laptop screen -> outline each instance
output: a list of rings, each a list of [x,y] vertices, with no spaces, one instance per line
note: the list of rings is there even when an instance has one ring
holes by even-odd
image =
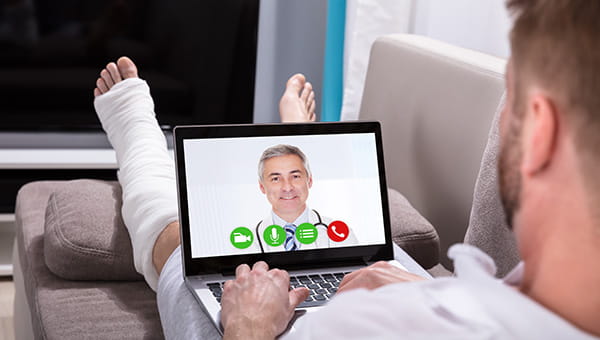
[[[225,127],[196,127],[197,131],[182,137],[181,128],[176,128],[176,141],[181,213],[185,239],[184,244],[190,260],[252,255],[259,258],[283,254],[305,254],[336,249],[350,255],[352,249],[386,246],[387,196],[385,190],[382,157],[377,129],[363,129],[366,125],[379,127],[377,123],[349,123],[323,124],[264,125]]]

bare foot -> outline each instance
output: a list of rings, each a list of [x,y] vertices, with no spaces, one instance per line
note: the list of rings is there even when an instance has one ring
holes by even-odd
[[[125,79],[138,77],[137,68],[131,59],[125,56],[118,59],[116,64],[113,62],[109,63],[100,73],[100,77],[96,80],[96,87],[94,90],[94,96],[98,96],[107,92],[117,83]]]
[[[311,84],[305,78],[303,74],[295,74],[287,80],[286,88],[279,104],[280,114],[282,122],[308,122],[316,120],[315,107],[316,109],[315,95]]]

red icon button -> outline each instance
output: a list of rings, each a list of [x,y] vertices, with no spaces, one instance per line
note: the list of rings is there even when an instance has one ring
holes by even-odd
[[[349,229],[345,222],[339,221],[334,221],[329,224],[327,231],[328,236],[332,241],[337,242],[341,242],[345,240],[349,235]]]

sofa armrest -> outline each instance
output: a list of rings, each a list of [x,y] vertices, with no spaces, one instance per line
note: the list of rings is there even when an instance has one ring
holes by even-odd
[[[44,227],[46,223],[46,210],[50,196],[77,181],[39,181],[26,184],[19,191],[16,202],[15,215],[15,222],[19,272],[22,276],[18,290],[23,291],[30,311],[33,334],[36,339],[72,339],[93,338],[146,339],[163,338],[162,330],[156,303],[156,295],[144,281],[65,280],[49,270],[45,260]],[[102,185],[113,185],[114,182],[95,181]]]
[[[439,257],[440,251],[438,234],[435,229],[409,202],[404,196],[394,189],[389,188],[388,193],[390,212],[392,239],[396,244],[402,248],[422,266],[427,269],[432,267],[439,263]]]
[[[84,179],[65,182],[54,190],[49,198],[46,210],[44,240],[44,256],[47,267],[56,275],[69,280],[114,280],[121,281],[142,280],[143,278],[134,268],[132,247],[130,238],[121,216],[122,194],[120,186],[117,182]]]

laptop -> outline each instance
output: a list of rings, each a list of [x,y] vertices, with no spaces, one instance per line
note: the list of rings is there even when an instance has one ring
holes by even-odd
[[[393,251],[380,123],[376,122],[337,122],[333,123],[183,126],[175,127],[174,133],[184,278],[187,286],[220,331],[220,301],[224,282],[235,277],[235,269],[240,264],[252,264],[262,259],[272,267],[289,271],[291,287],[306,286],[312,294],[297,308],[301,313],[314,310],[334,297],[340,282],[346,274],[375,262],[393,260]]]

